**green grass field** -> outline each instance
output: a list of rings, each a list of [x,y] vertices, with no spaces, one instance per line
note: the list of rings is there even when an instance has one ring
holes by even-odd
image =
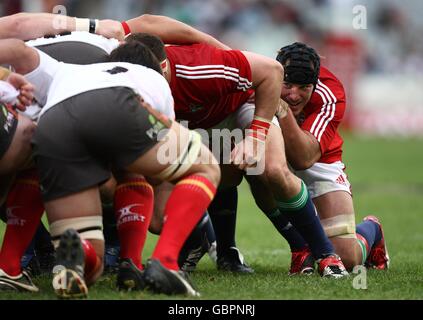
[[[309,277],[287,277],[287,271],[291,260],[288,245],[279,235],[262,213],[256,208],[247,186],[243,185],[240,194],[237,233],[237,243],[247,261],[256,271],[254,275],[240,276],[218,272],[207,257],[203,258],[192,277],[202,295],[201,299],[227,300],[232,299],[242,300],[257,299],[273,300],[288,299],[423,299],[423,192],[423,140],[388,140],[372,138],[362,138],[346,135],[344,161],[347,165],[347,171],[353,186],[357,222],[370,213],[380,217],[384,227],[391,258],[391,269],[386,272],[370,270],[367,274],[367,290],[358,290],[353,288],[353,274],[348,278],[339,280],[323,279],[316,274]],[[115,290],[113,278],[103,277],[90,291],[89,299],[185,299],[180,296],[170,297],[150,294],[146,292],[134,293],[120,293]],[[36,278],[35,283],[42,289],[39,294],[0,293],[0,299],[56,299],[50,285],[50,280],[46,278]],[[143,259],[148,259],[157,237],[149,236]],[[0,225],[0,234],[2,237],[4,225]]]

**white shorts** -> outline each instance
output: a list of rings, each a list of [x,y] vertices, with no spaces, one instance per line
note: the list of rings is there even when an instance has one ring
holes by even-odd
[[[344,191],[351,194],[351,185],[344,171],[345,165],[340,161],[338,161],[330,164],[322,163],[316,163],[309,169],[301,171],[294,171],[295,174],[304,181],[310,193],[312,199],[334,191]]]
[[[216,125],[206,130],[200,129],[195,130],[201,135],[203,143],[210,149],[217,159],[220,159],[221,164],[230,164],[230,155],[232,147],[232,143],[239,143],[243,138],[244,129],[248,128],[253,120],[255,111],[255,104],[246,102],[237,111],[227,116],[226,118]],[[275,116],[272,123],[278,127],[280,127],[279,122]],[[219,136],[225,136],[222,140]]]
[[[247,102],[240,107],[237,111],[231,114],[215,126],[207,130],[216,129],[223,129],[225,128],[231,130],[236,129],[240,129],[245,130],[250,125],[253,120],[255,111],[255,107],[254,103]],[[280,127],[277,117],[274,117],[272,123],[278,127]]]

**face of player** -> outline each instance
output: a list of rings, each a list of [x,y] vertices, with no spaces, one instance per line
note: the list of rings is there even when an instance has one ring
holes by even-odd
[[[295,116],[299,115],[303,109],[309,101],[313,92],[313,84],[305,84],[307,85],[299,84],[295,84],[284,81],[282,87],[281,98],[290,105],[291,110]]]
[[[0,175],[5,175],[10,174],[22,168],[26,164],[30,157],[32,151],[31,144],[31,140],[36,127],[36,125],[27,117],[19,114],[19,119],[17,127],[14,136],[10,145],[6,152],[0,160]]]

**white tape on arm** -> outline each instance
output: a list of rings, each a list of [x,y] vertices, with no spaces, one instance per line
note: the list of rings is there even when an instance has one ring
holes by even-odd
[[[87,18],[75,18],[75,31],[82,31],[89,32],[90,28],[90,20]]]

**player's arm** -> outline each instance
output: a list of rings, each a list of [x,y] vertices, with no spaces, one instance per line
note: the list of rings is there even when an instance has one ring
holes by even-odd
[[[316,137],[309,132],[301,128],[298,124],[291,110],[288,107],[286,115],[282,118],[279,118],[279,122],[281,126],[285,144],[285,150],[288,162],[296,170],[304,170],[309,168],[321,158],[321,154],[320,145]]]
[[[165,16],[144,14],[136,18],[126,21],[131,33],[138,33],[140,32],[153,34],[161,38],[164,43],[175,44],[183,44],[206,43],[222,49],[228,50],[230,48],[213,37],[190,26],[184,23]]]
[[[250,52],[242,51],[249,63],[251,68],[253,87],[255,90],[255,116],[259,117],[271,122],[277,110],[279,104],[284,72],[283,68],[279,62],[264,56]]]
[[[55,14],[45,13],[19,13],[13,15],[0,18],[0,39],[13,38],[24,40],[30,40],[49,35],[54,35],[76,31],[84,31],[98,34],[108,38],[114,38],[122,40],[124,36],[121,23],[113,20],[105,20],[99,21],[94,19],[78,18]]]
[[[255,90],[255,113],[254,118],[243,142],[235,146],[231,154],[232,161],[240,170],[256,165],[262,158],[265,152],[265,143],[267,134],[270,128],[272,119],[276,113],[279,104],[284,72],[282,65],[275,60],[250,52],[242,52],[250,64],[251,72],[252,85]]]
[[[6,39],[4,40],[0,40],[0,64],[9,64],[14,68],[16,72],[21,74],[25,74],[29,73],[38,67],[40,59],[37,51],[36,50],[25,45],[25,44],[22,40],[14,39]]]
[[[75,31],[76,24],[75,23],[75,18],[60,15],[45,13],[20,13],[0,18],[0,38],[4,39],[7,38],[15,38],[23,40],[28,40],[33,39],[47,35],[53,35],[65,32]]]

